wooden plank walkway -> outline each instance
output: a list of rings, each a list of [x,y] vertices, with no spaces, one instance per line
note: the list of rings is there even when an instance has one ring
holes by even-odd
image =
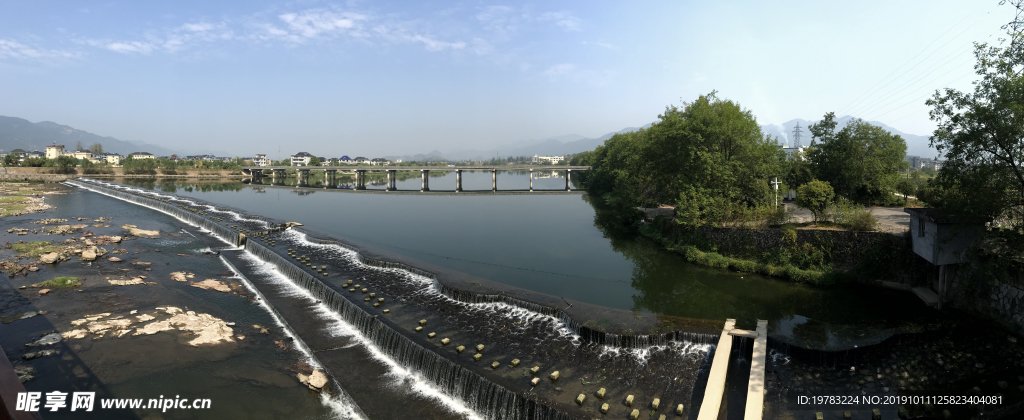
[[[730,333],[735,327],[736,319],[727,319],[724,326],[718,345],[717,345],[704,396],[697,419],[700,420],[714,420],[718,419],[725,388],[726,378],[733,339]]]
[[[765,375],[767,348],[767,320],[758,320],[756,330],[757,336],[754,341],[752,354],[750,374],[748,384],[744,420],[762,420],[765,389]]]

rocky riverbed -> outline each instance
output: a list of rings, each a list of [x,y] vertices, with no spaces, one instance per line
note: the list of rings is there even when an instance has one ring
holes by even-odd
[[[218,256],[225,244],[165,215],[89,192],[47,183],[45,196],[34,209],[42,213],[10,214],[0,220],[1,269],[5,274],[0,280],[0,344],[28,391],[51,392],[96,391],[97,407],[93,413],[70,413],[69,408],[43,414],[45,418],[318,418],[335,416],[345,408],[320,402],[331,394],[331,385],[320,379],[315,362],[289,344],[292,339]],[[99,398],[157,398],[162,395],[212,399],[210,410],[166,412],[158,409],[99,409]],[[176,281],[177,271],[192,274],[183,281]],[[28,193],[22,185],[6,192]]]

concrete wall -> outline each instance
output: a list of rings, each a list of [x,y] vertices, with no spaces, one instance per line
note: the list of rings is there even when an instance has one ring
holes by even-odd
[[[980,234],[980,228],[947,224],[939,224],[917,217],[911,216],[910,221],[910,233],[913,244],[913,251],[933,264],[940,265],[960,263],[964,258],[964,252],[976,243]],[[922,223],[924,227],[924,236],[920,235]]]

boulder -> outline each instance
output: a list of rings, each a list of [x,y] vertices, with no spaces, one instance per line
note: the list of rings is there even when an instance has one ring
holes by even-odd
[[[200,282],[191,284],[191,286],[203,289],[209,290],[213,290],[221,292],[227,293],[231,292],[231,288],[226,284],[222,282],[218,281],[214,279],[207,279]]]
[[[47,264],[53,264],[59,261],[60,255],[54,251],[50,253],[44,254],[40,257],[40,262]]]
[[[113,262],[122,262],[122,259],[121,259],[117,257],[112,257],[108,258],[108,261]]]
[[[86,261],[93,261],[97,258],[97,254],[95,246],[91,248],[82,251],[81,260]]]
[[[52,290],[50,289],[43,289],[38,292],[40,296],[41,295],[44,295],[50,292]]]
[[[312,373],[308,378],[308,386],[315,389],[319,390],[324,388],[327,384],[327,378],[324,372],[319,369],[315,369]]]

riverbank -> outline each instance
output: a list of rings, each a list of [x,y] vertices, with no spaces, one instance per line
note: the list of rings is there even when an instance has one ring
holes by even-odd
[[[288,334],[268,312],[253,304],[254,297],[237,274],[228,269],[218,254],[224,243],[204,236],[177,221],[141,208],[132,208],[105,197],[48,183],[45,201],[52,207],[42,213],[0,218],[6,246],[0,253],[8,278],[0,279],[0,343],[29,391],[96,392],[96,407],[92,414],[75,414],[74,418],[148,418],[163,412],[158,408],[100,409],[100,398],[154,398],[177,395],[186,400],[209,400],[210,408],[176,413],[179,417],[316,418],[332,413],[297,375],[312,375],[315,363],[292,347]],[[68,415],[69,406],[46,417]]]

